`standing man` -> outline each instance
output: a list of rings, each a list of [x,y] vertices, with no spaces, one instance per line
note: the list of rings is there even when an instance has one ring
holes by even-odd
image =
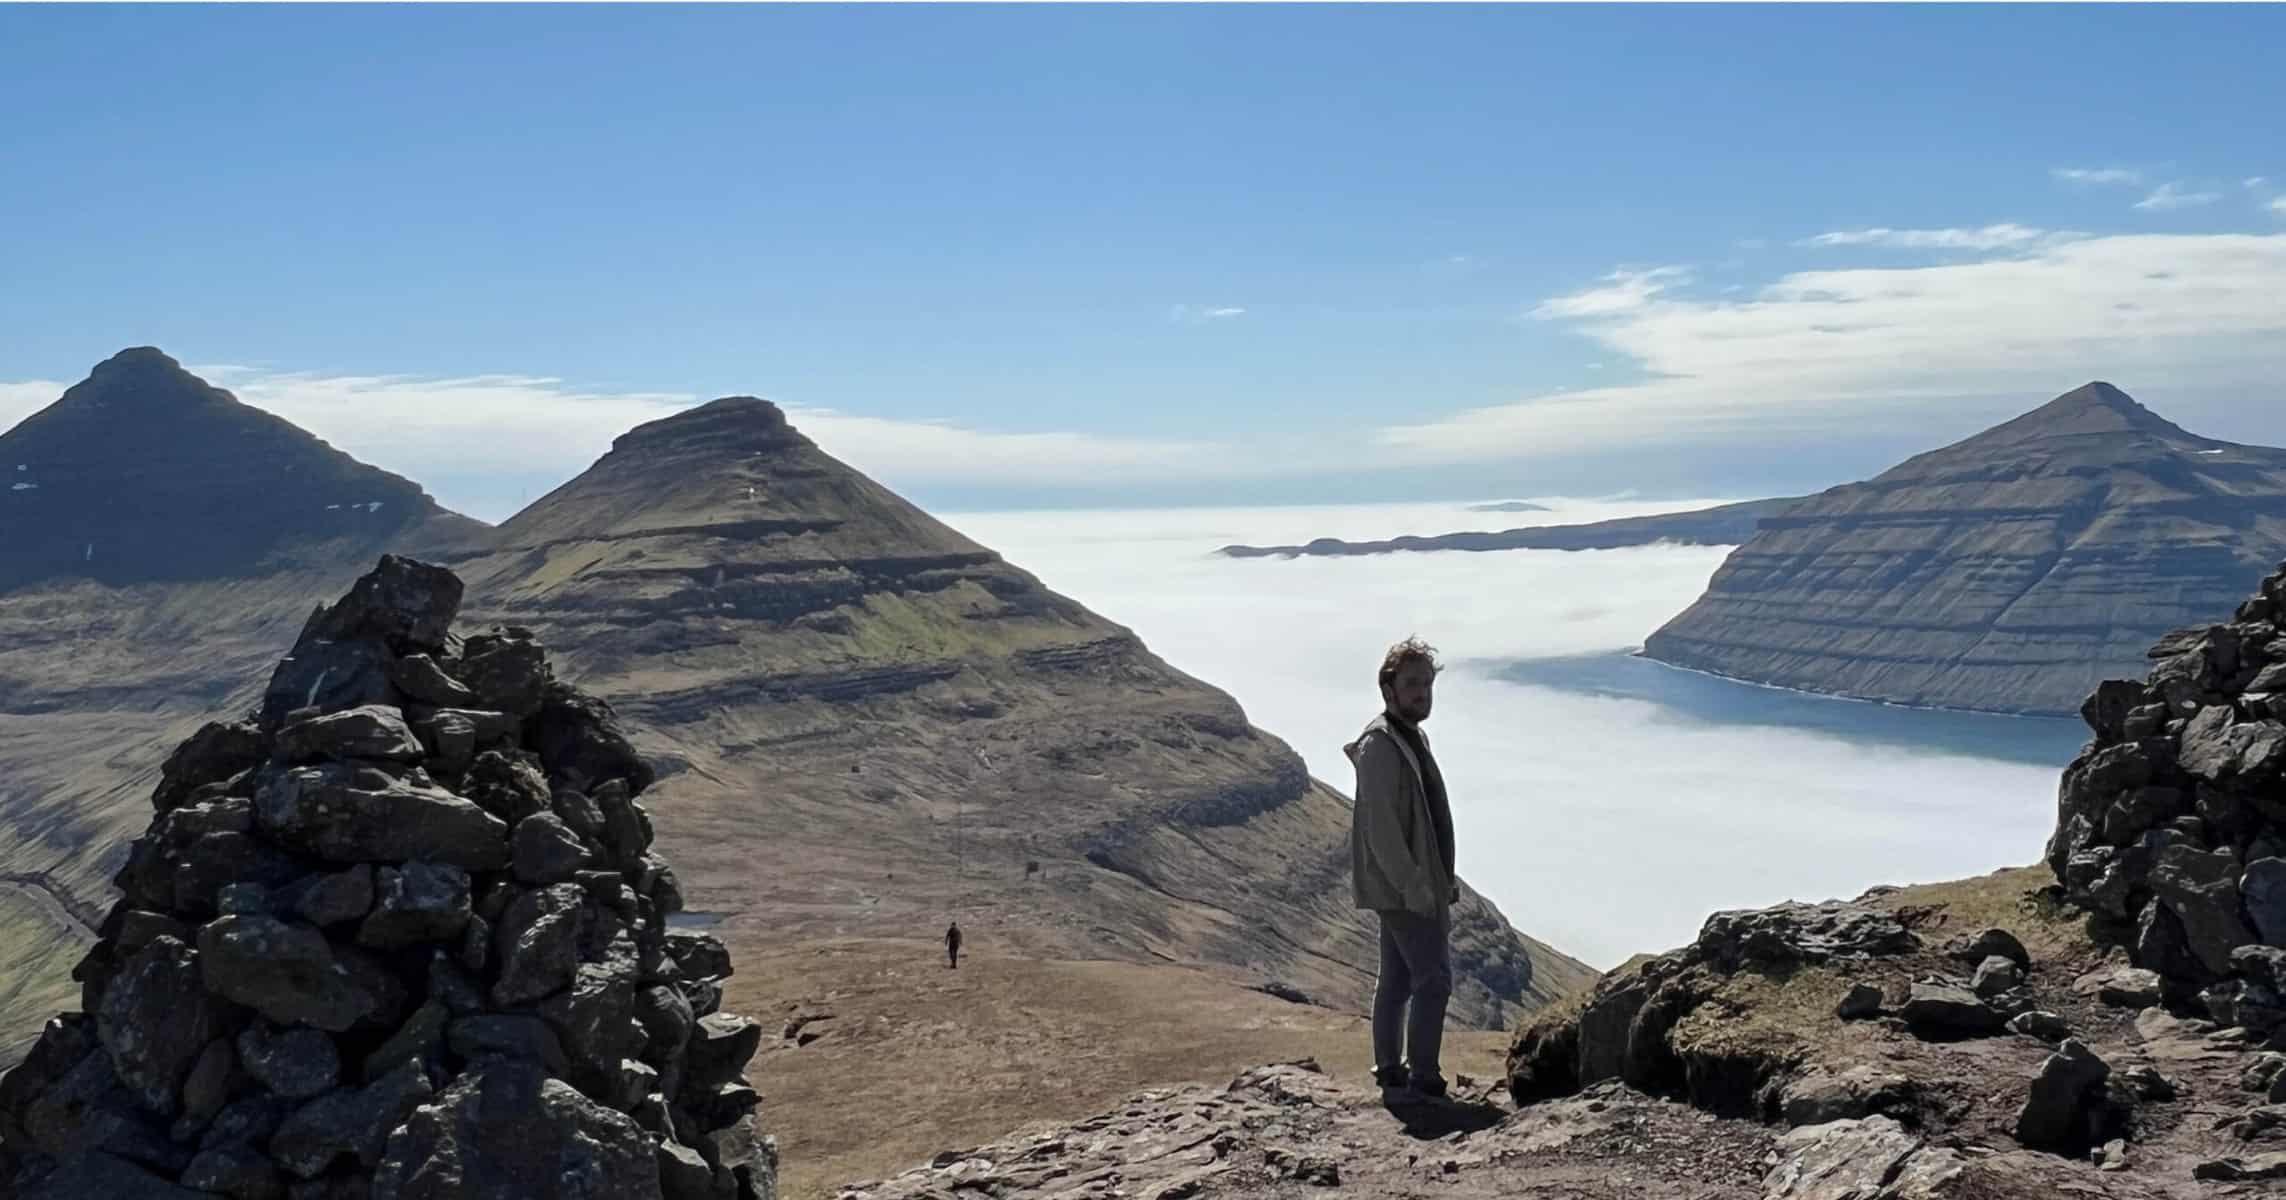
[[[1352,842],[1354,899],[1358,908],[1375,911],[1380,927],[1380,971],[1371,1019],[1375,1076],[1387,1099],[1441,1098],[1447,1093],[1440,1062],[1444,1018],[1452,986],[1449,953],[1450,907],[1459,900],[1454,863],[1454,834],[1445,784],[1420,727],[1431,714],[1433,686],[1440,669],[1433,648],[1412,637],[1388,649],[1377,674],[1384,709],[1345,750],[1357,770]]]
[[[950,924],[945,935],[945,943],[948,955],[948,968],[957,970],[959,954],[962,942],[962,935],[956,921]]]

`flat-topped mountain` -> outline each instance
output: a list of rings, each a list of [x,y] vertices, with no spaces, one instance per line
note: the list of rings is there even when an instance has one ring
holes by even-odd
[[[1759,531],[1728,558],[1700,600],[1649,638],[1644,653],[1669,663],[1766,684],[1889,702],[2018,713],[2069,714],[2099,680],[2138,671],[2145,649],[2165,633],[2234,602],[2246,578],[2259,575],[2286,554],[2286,450],[2231,444],[2187,433],[2107,383],[2095,382],[1963,442],[1914,457],[1870,480],[1829,489],[1761,522]]]
[[[1800,498],[1786,497],[1720,505],[1708,508],[1576,524],[1525,527],[1493,532],[1468,531],[1436,535],[1408,535],[1391,539],[1356,542],[1324,537],[1305,544],[1261,547],[1238,545],[1222,547],[1217,553],[1230,558],[1362,556],[1402,552],[1540,550],[1599,550],[1665,543],[1681,545],[1735,545],[1750,540],[1764,519],[1788,511]],[[1478,506],[1471,511],[1517,511],[1504,506]]]
[[[460,562],[476,614],[532,625],[582,684],[614,702],[647,751],[682,768],[662,781],[662,836],[677,856],[694,905],[750,917],[811,935],[932,936],[955,914],[969,932],[1034,955],[1200,963],[1348,1007],[1364,1002],[1373,961],[1367,925],[1348,905],[1346,800],[1316,781],[1284,743],[1251,727],[1235,701],[1160,661],[1137,639],[822,452],[766,401],[732,396],[629,431],[593,467],[501,526],[488,553]],[[1473,895],[1459,914],[1464,1021],[1493,1023],[1588,976],[1585,969],[1518,935]]]

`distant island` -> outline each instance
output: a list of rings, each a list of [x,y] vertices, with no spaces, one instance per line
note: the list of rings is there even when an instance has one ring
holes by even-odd
[[[1474,512],[1497,513],[1546,512],[1553,511],[1547,506],[1524,501],[1504,501],[1467,506],[1467,511]]]
[[[1371,555],[1410,551],[1601,550],[1664,543],[1687,545],[1739,545],[1751,539],[1763,520],[1783,514],[1805,498],[1784,497],[1729,504],[1696,510],[1579,524],[1519,528],[1496,532],[1461,532],[1430,536],[1405,536],[1383,541],[1351,542],[1326,537],[1301,545],[1260,547],[1239,545],[1225,546],[1216,553],[1233,558]]]

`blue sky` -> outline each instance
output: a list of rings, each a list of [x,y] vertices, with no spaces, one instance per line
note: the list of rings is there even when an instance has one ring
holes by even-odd
[[[777,398],[832,451],[936,505],[1315,501],[1642,489],[1743,494],[1837,483],[2103,376],[2204,433],[2286,443],[2286,143],[2277,136],[2286,9],[2274,7],[540,7],[329,6],[0,8],[0,410],[12,421],[122,346],[155,343],[241,393],[487,517],[583,466],[631,421],[723,393]]]

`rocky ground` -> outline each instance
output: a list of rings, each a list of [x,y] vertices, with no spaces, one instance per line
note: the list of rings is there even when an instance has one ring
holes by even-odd
[[[1531,1197],[1561,1200],[1618,1200],[1622,1197],[1668,1196],[1710,1200],[1758,1197],[1774,1142],[1772,1132],[1751,1123],[1724,1119],[1612,1085],[1572,1098],[1510,1113],[1492,1093],[1438,1107],[1387,1107],[1365,1078],[1336,1079],[1309,1061],[1257,1068],[1223,1085],[1140,1092],[1124,1106],[1069,1126],[1035,1128],[987,1146],[947,1148],[926,1165],[886,1180],[853,1184],[841,1193],[844,1200],[952,1200],[956,1197],[1131,1197],[1160,1200],[1238,1196]]]
[[[986,1146],[945,1146],[927,1165],[843,1189],[844,1200],[951,1200],[955,1197],[1278,1197],[1311,1195],[1790,1200],[2121,1200],[2272,1195],[2286,1189],[2286,1057],[2255,1046],[2244,1031],[2175,1015],[2158,1005],[2159,983],[2083,937],[2068,913],[2044,902],[2037,869],[1950,884],[1878,891],[1860,901],[1717,916],[1691,967],[1659,970],[1675,956],[1640,961],[1520,1035],[1507,1087],[1470,1086],[1461,1103],[1433,1109],[1385,1106],[1360,1069],[1327,1073],[1313,1062],[1252,1069],[1228,1085],[1153,1090],[1078,1124],[1033,1126]],[[1597,1079],[1550,1081],[1567,1030],[1573,1071],[1584,1061]],[[1997,913],[2021,933],[1987,934]],[[1840,1013],[1853,991],[1864,1008]]]

